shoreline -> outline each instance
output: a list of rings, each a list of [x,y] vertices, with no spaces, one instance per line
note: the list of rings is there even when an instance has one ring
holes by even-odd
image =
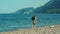
[[[28,29],[32,29],[33,27],[19,27],[19,28],[8,29],[1,31],[0,29],[0,32],[7,32],[17,30],[21,30]],[[45,25],[43,26],[38,26],[34,27],[35,28],[39,28],[44,27],[50,26],[49,27],[53,25]],[[55,25],[60,25],[60,24],[52,24]]]
[[[60,34],[60,25],[50,25],[52,26],[47,26],[34,28],[28,29],[21,29],[13,30],[5,32],[0,32],[0,34],[55,34],[53,33],[57,34]]]

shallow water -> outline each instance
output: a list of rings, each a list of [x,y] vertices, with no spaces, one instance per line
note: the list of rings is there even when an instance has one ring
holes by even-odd
[[[34,14],[0,14],[0,31],[10,30],[20,28],[26,28],[24,27],[28,28],[32,27],[32,19],[31,19],[33,15]],[[60,14],[36,14],[37,18],[36,24],[37,28],[39,26],[40,27],[41,26],[52,25],[56,24],[60,24]]]

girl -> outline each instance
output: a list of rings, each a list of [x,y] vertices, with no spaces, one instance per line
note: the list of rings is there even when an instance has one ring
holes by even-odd
[[[32,18],[33,22],[33,28],[36,24],[36,16],[35,14]]]

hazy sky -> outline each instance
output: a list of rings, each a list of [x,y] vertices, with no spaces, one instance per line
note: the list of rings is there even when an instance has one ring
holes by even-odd
[[[0,13],[8,13],[15,12],[20,9],[28,7],[34,7],[35,8],[43,5],[49,1],[50,0],[0,0]]]

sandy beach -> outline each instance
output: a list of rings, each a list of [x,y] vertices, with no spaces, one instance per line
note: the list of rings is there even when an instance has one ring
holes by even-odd
[[[60,25],[50,25],[52,26],[47,26],[35,28],[27,29],[20,29],[11,31],[5,32],[0,32],[0,34],[60,34]]]

